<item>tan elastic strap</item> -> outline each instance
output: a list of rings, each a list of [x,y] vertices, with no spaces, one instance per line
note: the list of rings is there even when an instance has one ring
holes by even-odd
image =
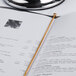
[[[31,61],[27,68],[25,73],[24,76],[27,76],[28,73],[31,67],[31,66],[33,63],[38,52],[46,36],[51,26],[51,25],[55,18],[56,17],[56,13],[54,13],[53,17],[49,25],[48,26],[48,27],[45,32],[43,37],[39,44],[39,45]]]

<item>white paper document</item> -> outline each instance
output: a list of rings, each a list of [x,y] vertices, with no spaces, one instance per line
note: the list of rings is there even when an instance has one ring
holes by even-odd
[[[30,71],[28,76],[76,76],[76,13],[72,13],[72,14],[67,15],[59,18],[55,20],[55,21],[52,28],[49,33],[43,45],[40,50],[39,54],[36,59],[36,61],[35,61],[33,66]]]
[[[33,54],[35,53],[36,49],[37,48],[40,41],[41,40],[44,33],[51,20],[51,18],[46,17],[37,15],[24,12],[16,11],[15,10],[3,9],[0,8],[0,76],[23,76],[29,63],[32,58]]]

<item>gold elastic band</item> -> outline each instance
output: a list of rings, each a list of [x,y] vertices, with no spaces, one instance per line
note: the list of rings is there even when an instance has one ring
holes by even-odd
[[[27,68],[25,73],[24,76],[27,76],[27,74],[29,71],[33,62],[34,62],[34,60],[42,44],[50,28],[52,23],[56,16],[56,13],[54,13],[53,17],[49,25],[48,24],[48,28],[47,28],[41,41],[39,44],[39,45],[31,61]]]

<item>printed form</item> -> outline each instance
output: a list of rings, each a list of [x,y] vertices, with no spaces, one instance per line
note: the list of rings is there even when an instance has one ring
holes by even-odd
[[[26,12],[14,11],[16,10],[2,9],[0,7],[0,76],[23,76],[25,72],[27,67],[33,56],[33,55],[35,52],[38,46],[38,45],[42,38],[45,31],[51,20],[51,18],[46,17],[38,15],[32,14]]]
[[[59,18],[55,20],[54,24],[53,22],[53,26],[52,28],[48,34],[47,38],[46,38],[44,43],[40,50],[39,55],[37,57],[36,61],[35,61],[33,66],[30,71],[28,76],[76,76],[76,13],[71,13],[73,14],[66,15]]]

